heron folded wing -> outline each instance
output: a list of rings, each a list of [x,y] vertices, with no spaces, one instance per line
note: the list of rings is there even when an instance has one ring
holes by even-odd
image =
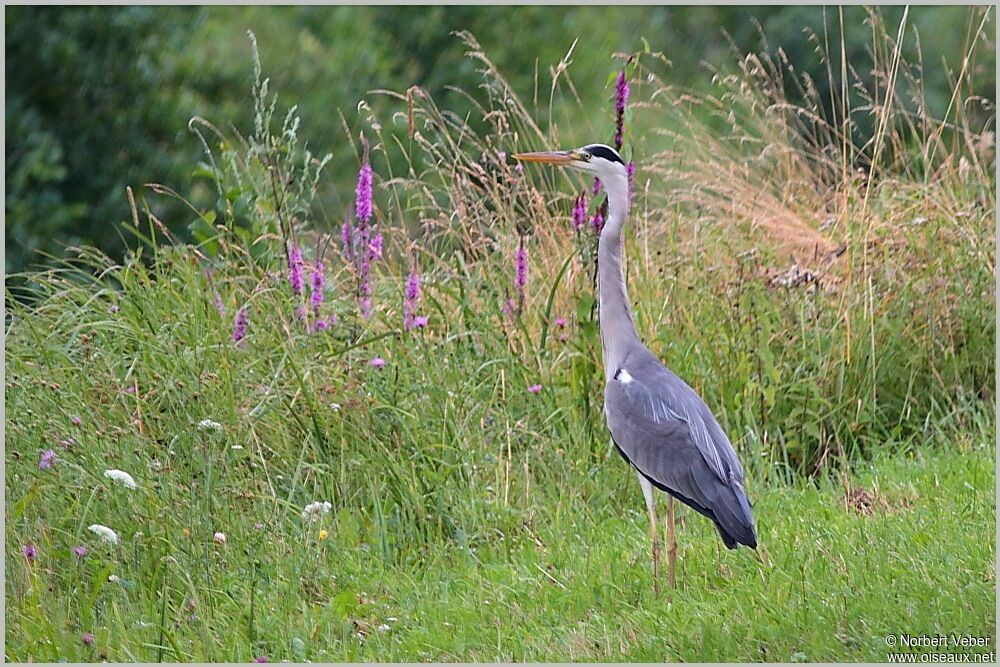
[[[755,543],[753,521],[740,480],[731,475],[720,476],[710,465],[692,434],[690,423],[677,413],[665,414],[639,382],[633,370],[631,382],[623,383],[613,380],[608,382],[605,393],[605,407],[609,429],[616,445],[632,465],[655,484],[664,488],[695,509],[719,523],[723,530],[745,544]]]

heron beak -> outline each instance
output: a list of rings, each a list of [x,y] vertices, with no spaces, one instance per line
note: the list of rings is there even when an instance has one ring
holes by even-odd
[[[578,154],[574,151],[548,151],[544,152],[518,153],[513,155],[514,158],[523,162],[533,162],[546,164],[565,165],[571,164],[579,159]]]

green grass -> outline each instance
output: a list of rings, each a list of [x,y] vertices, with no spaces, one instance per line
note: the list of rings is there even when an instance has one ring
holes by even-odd
[[[874,497],[870,516],[849,508],[841,485],[827,481],[766,488],[751,482],[763,561],[747,551],[725,552],[708,523],[688,510],[680,513],[679,588],[671,596],[652,597],[645,511],[633,476],[616,457],[602,464],[593,481],[568,479],[552,505],[530,504],[517,511],[498,502],[490,490],[469,494],[486,515],[482,533],[434,545],[387,544],[395,539],[392,516],[382,526],[360,523],[349,513],[331,515],[307,528],[292,507],[275,509],[221,494],[214,528],[226,530],[226,545],[213,544],[212,529],[180,496],[172,505],[148,497],[162,495],[163,488],[178,482],[160,477],[159,492],[106,489],[107,500],[129,514],[141,512],[144,535],[126,540],[120,549],[95,548],[80,566],[68,552],[68,544],[91,541],[76,514],[96,500],[89,493],[58,492],[47,486],[44,512],[53,528],[40,543],[41,559],[32,566],[8,549],[7,657],[19,661],[93,660],[102,652],[112,660],[245,661],[264,653],[273,660],[885,661],[888,633],[938,634],[945,631],[995,637],[994,531],[995,522],[993,435],[984,427],[958,446],[961,451],[880,458],[858,470],[851,478]],[[23,500],[37,500],[44,484],[35,480],[8,516],[8,545],[26,538]],[[80,642],[80,632],[93,631],[98,636],[91,649]],[[584,494],[606,488],[605,498],[589,499]],[[122,582],[107,583],[107,575],[122,576]],[[329,530],[329,538],[318,540],[318,529]]]

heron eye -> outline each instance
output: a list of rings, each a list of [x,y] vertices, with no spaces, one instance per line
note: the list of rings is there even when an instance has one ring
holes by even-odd
[[[585,151],[582,155],[584,161],[590,161],[592,157],[592,155],[586,152]]]

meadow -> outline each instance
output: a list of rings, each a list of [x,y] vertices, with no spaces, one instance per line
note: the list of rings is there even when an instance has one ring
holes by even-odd
[[[5,399],[5,658],[10,661],[562,661],[885,661],[889,635],[958,633],[995,640],[995,111],[990,100],[966,98],[965,69],[956,73],[953,99],[941,119],[925,114],[915,69],[899,57],[897,31],[874,16],[870,86],[825,51],[833,106],[825,116],[816,83],[793,74],[780,54],[748,54],[700,94],[672,85],[665,57],[648,49],[609,60],[609,92],[617,76],[631,84],[626,113],[617,119],[612,102],[582,125],[568,58],[533,100],[520,100],[470,34],[460,36],[483,85],[467,93],[477,118],[454,114],[419,87],[371,93],[393,102],[343,122],[358,163],[337,164],[309,151],[296,109],[278,109],[258,60],[254,127],[242,137],[219,119],[192,118],[189,129],[205,150],[191,189],[216,198],[214,207],[189,206],[196,243],[181,243],[155,215],[155,197],[187,198],[163,184],[128,193],[133,220],[122,227],[134,250],[120,263],[84,246],[52,269],[24,275],[7,292]],[[679,509],[678,588],[653,597],[646,516],[637,480],[613,450],[603,423],[600,345],[593,294],[594,222],[603,197],[577,175],[518,167],[510,153],[610,140],[616,121],[625,124],[625,155],[636,164],[626,268],[640,335],[668,366],[703,394],[741,455],[758,525],[760,549],[727,552],[706,520]],[[357,174],[358,198],[335,212],[315,206],[317,191]]]

